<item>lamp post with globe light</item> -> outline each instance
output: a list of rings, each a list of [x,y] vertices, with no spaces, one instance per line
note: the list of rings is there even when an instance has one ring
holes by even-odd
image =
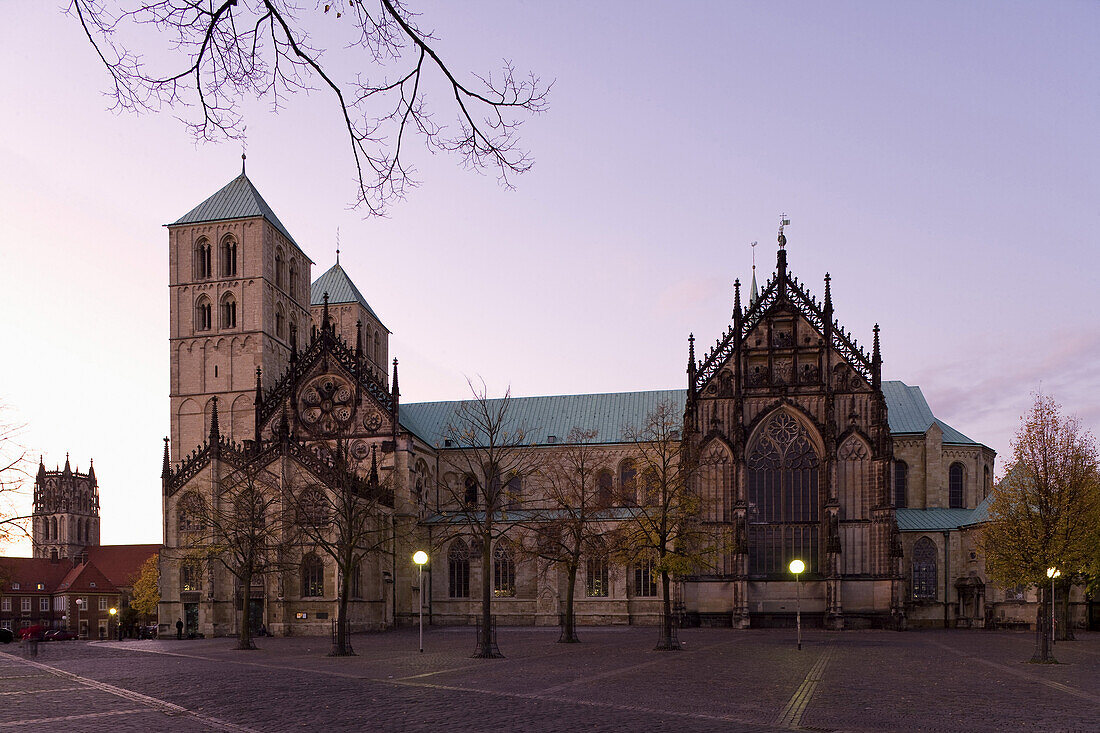
[[[112,637],[112,633],[110,627],[111,623],[117,623],[117,608],[111,607],[109,610],[109,624],[107,636],[110,638]],[[116,626],[117,631],[120,627]]]
[[[422,654],[424,650],[423,645],[423,613],[424,603],[423,580],[423,566],[428,560],[428,556],[426,552],[419,550],[413,554],[413,561],[418,567],[418,589],[419,611],[419,650]]]
[[[800,575],[805,569],[805,563],[800,559],[795,559],[790,562],[789,567],[790,572],[794,574],[796,578],[796,616],[797,638],[797,647],[799,651],[802,647],[801,632],[800,603]]]
[[[83,599],[78,597],[75,600],[77,610],[76,619],[76,626],[75,631],[77,639],[81,638],[80,637],[80,614],[81,608],[83,604]]]
[[[1051,593],[1050,597],[1051,611],[1051,624],[1050,633],[1051,645],[1053,646],[1055,642],[1055,579],[1061,576],[1060,570],[1054,567],[1051,567],[1046,570],[1047,577],[1051,579]]]

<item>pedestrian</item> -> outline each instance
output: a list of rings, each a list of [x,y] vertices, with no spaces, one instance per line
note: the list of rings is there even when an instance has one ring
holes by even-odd
[[[177,634],[177,639],[182,641],[183,635],[183,624],[182,620],[178,617],[176,624],[175,623]]]

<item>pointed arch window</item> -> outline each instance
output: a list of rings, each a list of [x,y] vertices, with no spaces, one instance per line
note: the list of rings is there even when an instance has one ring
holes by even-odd
[[[647,555],[635,561],[633,565],[633,585],[634,595],[640,597],[654,597],[658,595],[655,563],[652,555]]]
[[[299,285],[299,272],[297,260],[291,260],[289,267],[289,292],[292,298],[297,298]]]
[[[237,324],[237,303],[235,297],[230,293],[226,293],[222,299],[221,310],[221,328],[228,329],[236,328]]]
[[[895,462],[894,501],[895,508],[906,508],[907,502],[908,466],[906,462],[899,460]]]
[[[476,508],[478,504],[478,481],[473,475],[467,475],[464,480],[464,503],[467,508]]]
[[[453,598],[469,598],[470,574],[470,552],[467,543],[461,539],[457,539],[452,543],[448,553],[448,597]]]
[[[283,338],[285,329],[285,314],[281,304],[276,306],[275,321],[275,326],[276,336],[279,338]]]
[[[965,469],[962,463],[956,462],[951,464],[949,471],[949,508],[964,508]]]
[[[515,565],[512,550],[505,540],[501,540],[493,550],[493,592],[495,597],[511,597],[516,595],[515,580]]]
[[[596,497],[598,506],[604,507],[609,506],[613,503],[613,476],[610,470],[604,469],[599,472],[597,479],[597,493]]]
[[[786,577],[789,561],[797,558],[804,561],[808,572],[818,571],[820,507],[819,485],[820,475],[820,460],[806,430],[798,420],[786,412],[778,412],[763,425],[749,454],[748,473],[749,573],[755,575],[772,575]]]
[[[586,561],[586,585],[585,589],[587,597],[607,597],[609,593],[609,577],[608,558],[605,552],[590,554]]]
[[[226,237],[222,242],[221,251],[222,277],[236,277],[237,273],[237,241],[232,237]]]
[[[381,341],[379,332],[375,331],[373,338],[374,357],[375,363],[381,364],[383,360],[384,356],[381,349]]]
[[[180,591],[201,591],[201,568],[198,562],[191,560],[185,560],[180,567]]]
[[[303,557],[300,569],[301,587],[301,597],[324,597],[324,569],[322,561],[317,555],[310,553]]]
[[[633,506],[637,504],[637,471],[633,459],[625,459],[620,463],[619,472],[620,491],[624,505]]]
[[[513,473],[504,486],[504,506],[510,510],[515,510],[521,508],[523,497],[523,483],[522,476]]]
[[[281,248],[276,250],[275,259],[275,285],[280,288],[285,288],[286,277],[285,268],[286,264],[284,255]]]
[[[179,532],[192,532],[199,531],[203,528],[202,517],[204,508],[202,499],[194,493],[187,493],[180,501],[177,507],[177,527]]]
[[[195,250],[195,256],[194,260],[195,264],[194,270],[196,279],[209,279],[212,275],[212,256],[211,247],[207,239],[203,238],[198,241]]]
[[[914,599],[935,599],[937,595],[937,552],[934,544],[928,537],[923,537],[914,544],[912,563],[912,591]]]
[[[196,303],[196,315],[195,317],[196,331],[209,331],[212,327],[212,307],[209,299],[202,295]]]

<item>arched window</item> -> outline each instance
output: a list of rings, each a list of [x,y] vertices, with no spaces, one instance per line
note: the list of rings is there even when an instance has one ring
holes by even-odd
[[[640,597],[656,597],[658,593],[654,559],[650,554],[635,561],[633,568],[633,587],[634,595]]]
[[[318,488],[308,488],[300,495],[298,504],[299,518],[302,523],[314,528],[326,526],[329,522],[330,516],[330,508],[324,492]]]
[[[212,308],[209,299],[204,295],[197,300],[196,306],[195,327],[196,331],[209,331],[212,327]]]
[[[522,492],[523,484],[522,477],[518,474],[513,474],[506,483],[504,487],[504,506],[510,510],[515,510],[520,508],[522,503]]]
[[[301,592],[301,597],[324,597],[324,569],[322,561],[317,555],[311,553],[304,556],[300,566]]]
[[[606,553],[590,554],[586,560],[586,597],[607,597],[609,593],[609,578],[608,559]]]
[[[965,469],[962,463],[956,462],[951,464],[949,471],[949,508],[964,508]]]
[[[464,540],[458,539],[452,543],[448,552],[448,597],[453,598],[464,598],[469,597],[470,574],[470,554],[468,546]]]
[[[648,467],[643,474],[643,505],[648,506],[656,506],[659,502],[659,483],[657,471],[654,467]]]
[[[234,296],[230,293],[226,293],[222,298],[221,311],[221,328],[228,329],[235,328],[237,324],[237,304]]]
[[[201,591],[201,566],[195,560],[186,560],[181,563],[180,570],[180,591]]]
[[[276,306],[275,323],[276,336],[279,338],[283,338],[285,329],[285,315],[281,304]]]
[[[226,237],[222,242],[221,252],[222,272],[222,277],[236,277],[237,273],[237,244],[234,238],[230,237]]]
[[[515,596],[515,566],[512,551],[506,541],[500,540],[494,549],[493,554],[493,592],[495,597],[508,597]]]
[[[49,539],[52,541],[56,541],[58,538],[58,532],[57,517],[51,517],[49,521]]]
[[[613,476],[610,470],[604,469],[599,472],[597,479],[597,504],[602,507],[609,506],[613,503]]]
[[[990,494],[992,486],[990,466],[985,466],[984,469],[983,495],[983,499],[987,497]]]
[[[193,493],[187,493],[179,502],[177,506],[177,526],[179,532],[189,532],[200,531],[202,527],[203,501],[199,496]]]
[[[285,269],[285,259],[281,248],[276,250],[275,259],[275,283],[277,287],[284,288],[286,280]]]
[[[937,595],[937,552],[934,544],[928,537],[923,537],[914,544],[912,563],[912,590],[914,599],[934,599]]]
[[[291,348],[295,350],[297,349],[298,332],[298,328],[295,317],[291,317],[288,332],[288,342]]]
[[[289,267],[289,292],[292,298],[297,298],[298,294],[299,280],[299,274],[297,260],[292,260]]]
[[[478,481],[473,475],[467,475],[464,480],[464,503],[467,508],[475,508],[478,504]]]
[[[381,364],[383,360],[384,356],[381,349],[380,333],[376,331],[373,337],[374,359],[376,363]]]
[[[357,561],[352,569],[350,581],[350,598],[362,598],[362,571],[361,564]]]
[[[196,279],[209,279],[212,274],[212,261],[211,246],[207,240],[204,238],[198,241],[195,251],[195,266],[194,271]]]
[[[779,575],[786,578],[789,560],[802,559],[810,573],[818,571],[820,512],[819,481],[820,461],[807,432],[799,421],[786,412],[778,412],[761,427],[748,459],[749,573],[756,575]]]
[[[627,459],[622,461],[619,467],[620,490],[623,504],[629,506],[634,506],[637,502],[637,471],[633,460]]]
[[[895,508],[905,508],[907,505],[907,493],[908,471],[907,463],[899,460],[895,462],[894,501]]]

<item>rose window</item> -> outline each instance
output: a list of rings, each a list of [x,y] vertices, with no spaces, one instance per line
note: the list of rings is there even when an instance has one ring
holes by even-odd
[[[325,376],[309,385],[301,394],[299,402],[299,413],[304,423],[321,432],[332,433],[347,426],[351,421],[354,410],[354,392],[345,382],[331,376]]]

